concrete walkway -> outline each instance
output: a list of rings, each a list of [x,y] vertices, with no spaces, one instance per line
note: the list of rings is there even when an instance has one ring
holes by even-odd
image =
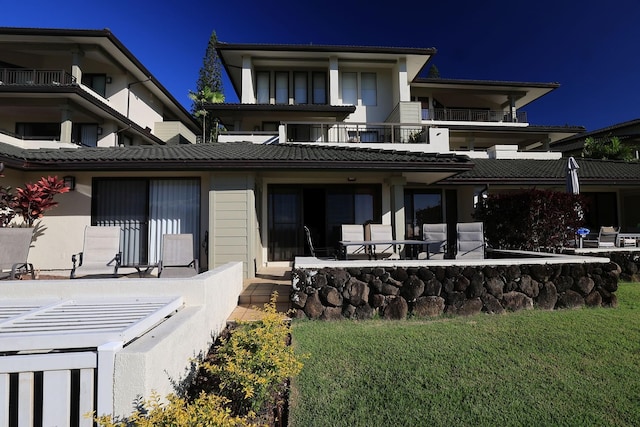
[[[256,274],[256,278],[244,280],[244,287],[239,299],[238,305],[227,321],[248,321],[260,319],[261,312],[255,308],[263,308],[265,304],[269,302],[272,294],[277,291],[278,295],[276,302],[276,307],[278,311],[284,313],[288,311],[290,307],[289,299],[291,290],[291,267],[272,268],[263,268]]]

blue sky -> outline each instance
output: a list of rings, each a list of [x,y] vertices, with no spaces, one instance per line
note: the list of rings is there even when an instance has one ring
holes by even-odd
[[[25,27],[97,29],[109,28],[114,34],[186,108],[190,108],[188,93],[195,85],[210,33],[215,30],[219,40],[231,43],[262,43],[364,45],[413,47],[435,47],[439,51],[433,60],[443,78],[502,80],[534,82],[559,82],[561,87],[525,108],[530,123],[541,125],[581,125],[592,130],[640,117],[640,25],[636,22],[640,16],[640,4],[637,0],[601,1],[540,0],[529,2],[494,0],[476,1],[460,0],[448,2],[418,1],[370,2],[344,1],[336,3],[312,0],[263,2],[251,0],[239,1],[202,0],[177,2],[164,0],[157,1],[115,0],[108,2],[93,2],[70,0],[63,2],[37,1],[33,2],[4,0],[0,26]],[[237,98],[227,81],[224,92],[228,102],[236,102]]]

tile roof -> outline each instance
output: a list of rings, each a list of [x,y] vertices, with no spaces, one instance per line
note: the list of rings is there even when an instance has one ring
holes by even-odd
[[[551,185],[564,185],[565,181],[568,158],[553,160],[501,159],[472,159],[475,165],[473,169],[445,179],[439,183],[446,184],[492,183],[532,185],[540,184]],[[577,162],[579,166],[578,175],[581,182],[587,184],[628,185],[640,185],[640,162],[632,162],[586,159],[577,158]]]
[[[251,169],[349,169],[372,170],[451,171],[460,172],[474,166],[466,155],[409,152],[392,150],[359,148],[350,146],[341,147],[320,145],[286,144],[263,145],[244,142],[234,143],[97,148],[61,149],[24,149],[0,143],[0,160],[10,167],[37,170],[156,170],[165,169],[182,170],[203,168],[232,170]]]

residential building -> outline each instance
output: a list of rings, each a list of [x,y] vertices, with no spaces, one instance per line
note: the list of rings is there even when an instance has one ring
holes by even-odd
[[[534,186],[564,190],[566,159],[550,149],[554,142],[585,130],[581,127],[532,125],[524,107],[558,88],[558,83],[507,82],[421,78],[436,49],[300,45],[257,45],[220,43],[216,48],[241,103],[210,104],[205,107],[226,126],[217,143],[174,145],[137,136],[139,143],[67,149],[53,143],[37,150],[25,141],[0,141],[0,161],[6,165],[4,184],[16,186],[48,174],[74,177],[76,190],[58,196],[60,205],[40,222],[43,229],[30,252],[30,261],[39,269],[70,269],[71,254],[80,250],[84,225],[121,225],[124,263],[130,265],[156,263],[162,233],[192,233],[202,267],[211,268],[232,261],[242,261],[248,278],[261,266],[293,263],[295,257],[310,254],[303,229],[308,226],[316,246],[335,247],[340,237],[340,224],[391,223],[396,238],[419,238],[422,224],[446,222],[455,229],[456,222],[473,221],[474,202],[485,192],[511,191]],[[640,167],[637,163],[617,167],[611,162],[580,162],[583,191],[614,192],[615,201],[606,205],[610,216],[596,219],[624,225],[636,221],[625,206],[636,201],[640,182]],[[126,102],[128,89],[161,87],[154,79],[144,83],[144,73],[132,76],[121,88]],[[194,123],[178,113],[183,110],[168,103],[162,117],[191,128]],[[66,89],[74,102],[86,99],[77,94],[84,89]],[[145,68],[131,56],[123,55],[139,69]],[[29,109],[37,110],[35,101]]]
[[[0,141],[28,148],[49,147],[108,147],[151,144],[180,144],[195,143],[200,131],[199,126],[185,109],[109,30],[85,30],[14,28],[0,27]]]

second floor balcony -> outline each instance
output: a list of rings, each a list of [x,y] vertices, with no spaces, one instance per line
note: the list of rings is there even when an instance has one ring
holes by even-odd
[[[419,123],[366,123],[344,122],[292,122],[282,122],[280,133],[280,141],[295,142],[317,142],[340,143],[428,143],[428,127]]]
[[[76,79],[70,74],[63,70],[33,69],[22,69],[0,68],[0,85],[29,85],[52,86],[67,86],[76,84]]]
[[[458,109],[437,108],[433,109],[422,109],[422,120],[445,121],[487,122],[502,123],[527,123],[527,114],[523,111],[517,111],[514,116],[512,113],[500,110],[472,109]]]

